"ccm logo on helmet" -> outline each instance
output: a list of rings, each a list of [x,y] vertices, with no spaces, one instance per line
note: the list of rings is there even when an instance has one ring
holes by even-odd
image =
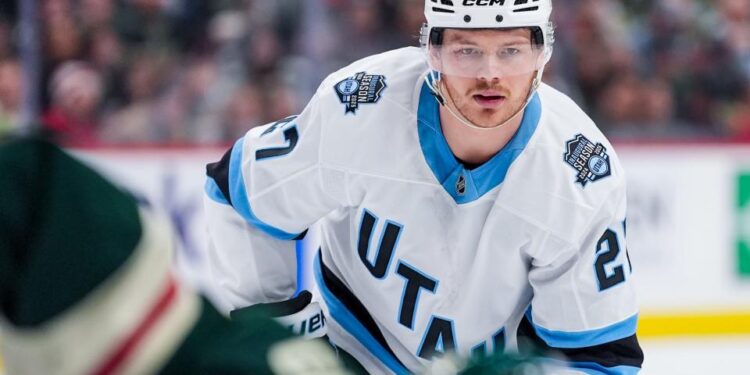
[[[464,6],[487,6],[500,5],[504,5],[505,1],[506,0],[464,0],[463,3]]]

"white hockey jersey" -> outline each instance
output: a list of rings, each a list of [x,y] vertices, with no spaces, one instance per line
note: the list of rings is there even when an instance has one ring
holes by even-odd
[[[568,97],[543,84],[526,108],[519,131],[497,155],[475,169],[467,169],[453,155],[441,131],[438,103],[425,83],[428,69],[422,50],[406,48],[363,59],[327,77],[302,114],[250,131],[219,162],[209,166],[206,186],[212,269],[228,305],[237,307],[289,298],[295,290],[294,238],[318,221],[322,247],[314,268],[331,342],[358,359],[369,372],[399,374],[420,371],[436,355],[450,350],[468,356],[523,347],[529,342],[566,353],[572,367],[589,374],[628,374],[637,373],[643,358],[635,336],[637,309],[626,246],[625,176],[613,148],[589,118]]]

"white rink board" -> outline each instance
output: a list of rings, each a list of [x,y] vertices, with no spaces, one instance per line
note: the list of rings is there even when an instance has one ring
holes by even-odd
[[[681,339],[680,340],[670,339],[646,340],[640,342],[644,351],[645,359],[640,375],[746,375],[750,373],[748,362],[748,355],[750,355],[750,337],[732,337]]]
[[[697,311],[750,309],[750,280],[740,280],[735,271],[735,223],[734,208],[736,171],[744,166],[750,171],[750,147],[700,146],[622,146],[616,148],[628,176],[628,247],[634,269],[642,311],[675,313]],[[117,181],[145,196],[158,207],[166,209],[178,222],[183,235],[183,252],[177,257],[179,267],[191,281],[202,289],[208,289],[202,255],[205,239],[201,194],[203,189],[205,164],[219,159],[225,150],[218,149],[155,150],[98,150],[82,151],[78,154]]]
[[[628,178],[628,247],[634,267],[642,313],[663,312],[667,313],[746,310],[750,307],[750,279],[740,279],[737,270],[735,239],[737,229],[735,209],[737,171],[744,169],[750,171],[750,147],[665,146],[661,148],[645,147],[620,147],[618,151]]]

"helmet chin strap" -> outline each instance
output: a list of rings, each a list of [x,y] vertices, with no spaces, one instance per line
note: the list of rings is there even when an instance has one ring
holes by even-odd
[[[541,82],[541,77],[543,72],[542,68],[538,70],[530,88],[524,105],[504,122],[490,127],[482,127],[477,125],[458,112],[457,107],[454,111],[455,102],[451,96],[449,90],[445,90],[446,94],[443,94],[443,81],[437,76],[435,71],[431,69],[430,74],[426,81],[428,86],[435,96],[437,101],[451,113],[451,115],[464,125],[474,130],[487,131],[497,129],[505,126],[525,110],[532,99],[535,92],[538,88]],[[449,104],[447,100],[451,100]]]

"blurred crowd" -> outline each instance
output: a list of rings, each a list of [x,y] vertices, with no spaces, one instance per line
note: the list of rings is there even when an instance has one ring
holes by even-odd
[[[299,112],[327,74],[363,56],[417,43],[424,0],[38,0],[42,62],[39,88],[42,126],[68,144],[82,146],[106,144],[211,144],[231,142],[250,128]],[[554,18],[557,30],[556,50],[545,80],[580,102],[607,134],[616,138],[716,138],[750,139],[750,0],[556,0]],[[22,101],[22,65],[16,0],[0,0],[0,134],[18,125]]]

